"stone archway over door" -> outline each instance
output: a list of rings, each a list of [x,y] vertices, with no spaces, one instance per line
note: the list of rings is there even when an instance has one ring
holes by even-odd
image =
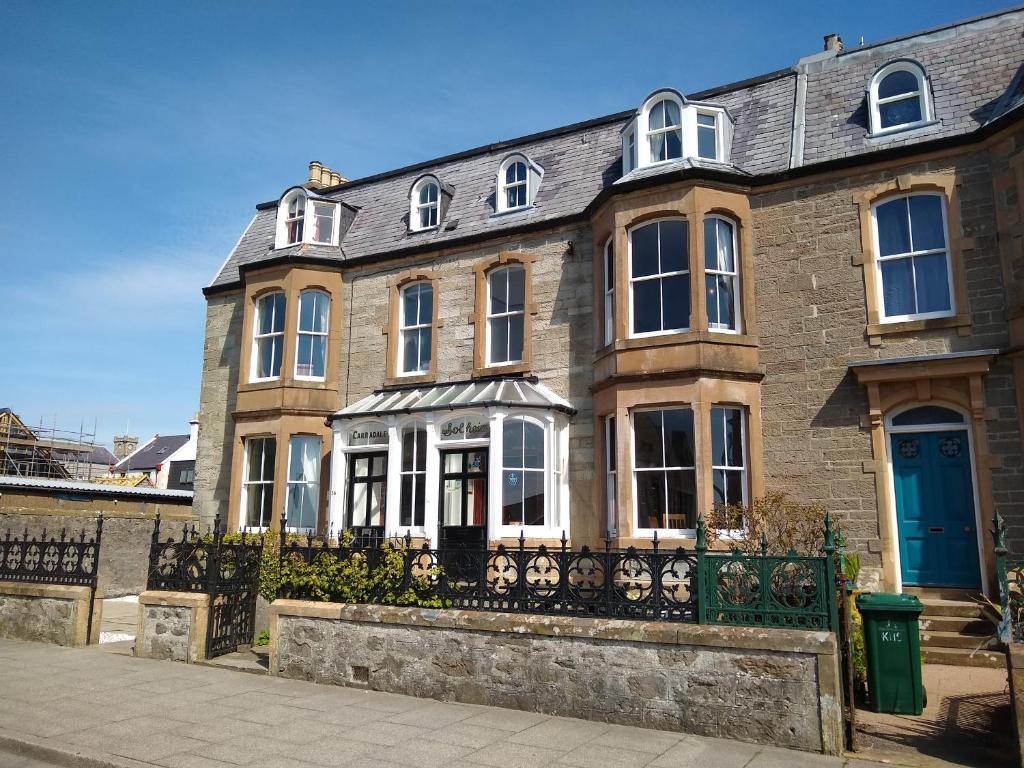
[[[873,460],[864,464],[864,471],[875,475],[876,501],[881,548],[883,588],[887,590],[901,590],[904,583],[901,558],[901,535],[897,505],[897,490],[893,472],[893,446],[887,424],[893,415],[905,411],[910,405],[952,407],[965,416],[963,430],[967,433],[968,445],[973,447],[974,489],[977,533],[991,528],[993,517],[993,500],[986,420],[987,415],[983,380],[997,354],[995,350],[861,362],[850,366],[859,381],[867,390],[869,412],[862,425],[870,431]],[[980,560],[983,590],[990,594],[994,587],[994,562],[989,547],[980,547]],[[924,527],[945,527],[942,523]]]

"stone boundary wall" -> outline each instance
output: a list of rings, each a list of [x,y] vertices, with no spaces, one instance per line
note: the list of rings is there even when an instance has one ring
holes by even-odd
[[[139,615],[136,634],[135,653],[137,657],[177,661],[189,663],[205,660],[210,599],[208,595],[199,593],[160,591],[144,591],[139,598]]]
[[[0,581],[0,638],[52,643],[57,645],[77,647],[98,642],[102,613],[102,600],[93,601],[91,587],[31,583],[8,581]],[[89,636],[89,620],[90,606],[93,610],[92,637]]]
[[[836,754],[842,751],[842,712],[836,640],[830,633],[647,622],[278,600],[271,605],[270,674],[293,678],[473,704],[481,704]]]

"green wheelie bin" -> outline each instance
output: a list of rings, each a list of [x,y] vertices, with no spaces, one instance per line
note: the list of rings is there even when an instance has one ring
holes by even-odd
[[[921,715],[925,702],[925,693],[922,682],[920,640],[918,618],[924,608],[916,596],[907,594],[865,593],[857,596],[856,603],[863,621],[870,706],[874,712]]]

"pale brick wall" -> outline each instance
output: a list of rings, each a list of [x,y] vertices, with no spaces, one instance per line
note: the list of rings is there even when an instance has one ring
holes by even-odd
[[[193,505],[193,510],[204,526],[210,524],[218,512],[224,520],[227,516],[234,426],[231,414],[234,409],[239,376],[240,346],[244,302],[240,292],[208,298],[203,373],[200,396],[199,427]]]
[[[756,288],[761,338],[760,358],[766,374],[762,387],[765,475],[765,488],[783,490],[803,500],[820,502],[838,514],[856,550],[874,553],[865,559],[865,565],[879,565],[879,538],[874,475],[862,472],[862,462],[872,460],[869,436],[860,419],[868,412],[866,393],[847,368],[851,361],[1006,347],[1008,340],[987,153],[975,153],[942,161],[908,164],[906,168],[751,196],[755,230]],[[852,197],[860,190],[893,180],[897,173],[954,173],[958,176],[963,236],[975,238],[975,248],[964,254],[972,327],[969,336],[960,337],[955,329],[886,336],[880,347],[869,346],[865,333],[867,318],[863,271],[852,260],[861,253],[859,210]],[[1008,364],[1000,362],[986,379],[987,404],[997,414],[988,423],[991,453],[998,459],[992,473],[997,512],[1020,519],[1021,455],[1013,380]]]

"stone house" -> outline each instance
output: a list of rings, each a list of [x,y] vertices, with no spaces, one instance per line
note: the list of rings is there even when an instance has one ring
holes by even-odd
[[[786,69],[686,96],[668,87],[646,96],[635,109],[351,181],[314,162],[308,181],[257,207],[253,219],[205,292],[208,305],[194,504],[205,522],[220,514],[231,526],[274,527],[284,514],[295,528],[353,527],[370,536],[408,534],[451,545],[526,539],[648,546],[653,538],[691,545],[697,516],[718,503],[744,502],[776,489],[832,509],[871,576],[890,588],[912,585],[978,588],[991,583],[993,568],[986,534],[997,511],[1009,522],[1013,543],[1024,546],[1024,480],[1021,475],[1022,318],[1022,237],[1024,13],[1017,9],[855,49],[828,35],[824,50]]]

